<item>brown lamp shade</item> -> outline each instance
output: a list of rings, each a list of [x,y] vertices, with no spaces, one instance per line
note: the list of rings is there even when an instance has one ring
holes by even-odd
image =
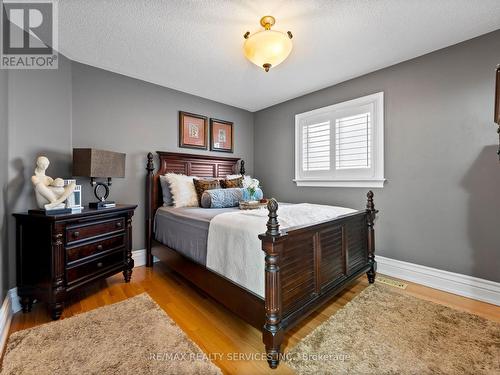
[[[125,164],[126,154],[116,152],[87,148],[75,148],[73,151],[73,176],[92,177],[96,177],[105,178],[112,177],[125,178]]]

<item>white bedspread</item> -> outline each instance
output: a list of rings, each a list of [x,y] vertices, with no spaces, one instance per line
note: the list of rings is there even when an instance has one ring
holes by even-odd
[[[261,248],[261,242],[258,238],[258,235],[265,232],[268,212],[267,208],[237,212],[223,213],[216,216],[210,222],[207,247],[207,267],[264,298],[265,255]],[[356,211],[349,208],[302,203],[291,205],[280,205],[278,212],[278,219],[281,229],[302,225],[307,225],[335,218]]]

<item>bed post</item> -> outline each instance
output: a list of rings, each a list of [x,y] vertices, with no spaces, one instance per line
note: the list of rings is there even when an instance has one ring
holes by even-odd
[[[240,162],[240,169],[239,173],[243,176],[244,176],[246,172],[245,169],[245,162],[246,161],[242,160]]]
[[[146,226],[145,224],[146,256],[146,267],[153,267],[153,257],[151,253],[152,243],[152,234],[153,230],[152,225],[153,225],[152,218],[152,203],[153,179],[154,163],[153,159],[153,155],[150,151],[147,156],[147,163],[146,168],[147,172],[146,181],[146,195],[145,214]]]
[[[373,197],[374,195],[372,191],[367,192],[367,202],[366,209],[367,213],[368,245],[368,263],[370,264],[371,268],[367,271],[367,275],[369,283],[374,283],[376,274],[376,269],[377,267],[374,254],[375,250],[375,240],[374,225],[374,221],[378,212],[375,208]]]
[[[263,328],[263,341],[266,347],[267,359],[269,366],[273,369],[277,368],[280,360],[281,346],[284,336],[283,328],[281,324],[282,312],[280,269],[280,257],[286,235],[281,234],[279,228],[279,223],[277,218],[278,202],[273,198],[268,201],[267,207],[269,212],[268,214],[267,229],[266,233],[259,236],[262,241],[262,249],[266,253],[265,260],[265,324]]]

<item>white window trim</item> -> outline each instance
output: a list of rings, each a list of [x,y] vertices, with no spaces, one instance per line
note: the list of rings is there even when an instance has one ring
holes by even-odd
[[[349,187],[372,188],[383,188],[385,180],[384,173],[384,92],[380,92],[373,94],[336,104],[295,115],[295,177],[293,180],[298,186],[311,187]],[[345,179],[322,177],[301,177],[301,161],[300,150],[302,146],[300,143],[300,133],[301,129],[300,124],[303,119],[342,110],[374,103],[375,108],[373,117],[377,125],[373,128],[377,131],[373,138],[373,149],[374,177],[359,179],[360,178]]]

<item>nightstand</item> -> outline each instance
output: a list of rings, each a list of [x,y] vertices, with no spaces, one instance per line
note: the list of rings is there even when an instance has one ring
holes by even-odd
[[[96,210],[87,208],[78,214],[47,215],[22,213],[12,215],[16,218],[17,277],[18,293],[24,313],[30,311],[34,299],[47,302],[53,320],[58,319],[62,313],[66,296],[73,291],[94,281],[108,277],[122,271],[126,282],[130,281],[134,262],[132,258],[132,218],[136,205],[118,205],[114,208]]]

